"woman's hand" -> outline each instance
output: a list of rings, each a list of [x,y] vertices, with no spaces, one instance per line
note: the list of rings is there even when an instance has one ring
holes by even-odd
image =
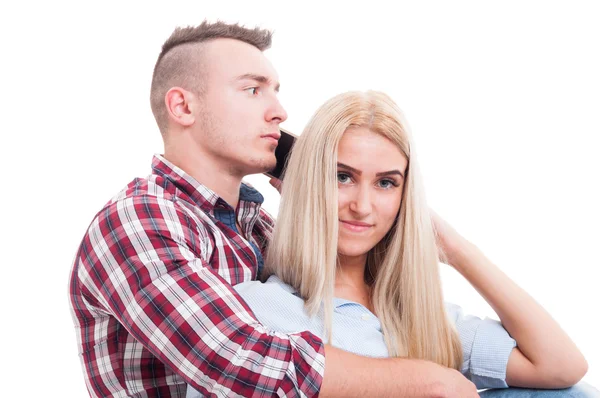
[[[430,208],[430,214],[438,248],[440,261],[456,268],[456,266],[458,259],[472,244],[455,230],[452,226],[434,211]]]
[[[431,210],[431,217],[440,253],[440,260],[452,266],[476,289],[497,314],[503,326],[517,342],[517,347],[511,352],[507,366],[506,381],[511,386],[541,388],[565,388],[578,382],[587,371],[587,361],[569,337],[543,308],[530,296],[495,265],[476,247],[458,233],[452,226]]]

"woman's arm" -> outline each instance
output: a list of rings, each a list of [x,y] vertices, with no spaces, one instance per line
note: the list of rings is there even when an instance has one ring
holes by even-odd
[[[538,303],[488,259],[477,247],[468,241],[436,214],[432,212],[432,217],[439,244],[445,255],[445,261],[459,272],[483,297],[498,315],[504,327],[517,342],[517,346],[510,355],[507,367],[507,384],[511,386],[538,388],[561,388],[568,387],[578,382],[587,372],[588,365],[582,354],[568,336],[557,323]]]

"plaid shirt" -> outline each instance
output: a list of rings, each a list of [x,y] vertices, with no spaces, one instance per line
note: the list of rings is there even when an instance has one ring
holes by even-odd
[[[318,396],[324,370],[324,351],[322,341],[308,332],[286,334],[270,331],[259,323],[247,305],[231,287],[236,284],[256,279],[274,221],[260,207],[263,198],[255,189],[242,185],[239,204],[236,212],[221,198],[162,157],[154,156],[153,173],[146,179],[135,179],[98,213],[89,227],[76,256],[70,279],[70,301],[87,388],[91,396],[184,397],[187,383],[207,396]],[[237,234],[235,213],[247,239]]]

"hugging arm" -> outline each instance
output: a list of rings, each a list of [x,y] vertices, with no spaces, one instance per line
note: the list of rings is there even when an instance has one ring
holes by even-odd
[[[479,397],[475,385],[454,369],[449,369],[428,361],[402,358],[370,358],[359,356],[327,345],[325,346],[326,360],[325,374],[320,395],[324,397],[355,397],[378,396],[425,397],[451,397],[472,398]]]
[[[337,347],[343,347],[355,353],[366,352],[381,356],[382,352],[357,347],[361,342],[376,337],[370,333],[365,334],[363,320],[354,320],[359,324],[354,324],[346,316],[338,318],[334,315],[334,330],[338,328],[348,328],[348,332],[340,330],[333,342],[336,346],[325,345],[325,372],[320,396],[326,397],[333,396],[347,397],[382,396],[437,397],[477,397],[475,386],[458,372],[427,361],[401,358],[370,358],[343,351]],[[269,279],[266,283],[250,282],[234,286],[236,290],[252,309],[258,320],[269,329],[287,333],[292,331],[308,329],[319,335],[323,330],[322,318],[318,316],[313,317],[304,312],[304,301],[295,294],[295,290],[277,279]],[[373,346],[373,341],[366,346]],[[383,340],[376,342],[383,344]]]
[[[272,334],[259,324],[245,303],[225,280],[201,259],[203,228],[194,221],[182,206],[172,201],[150,196],[135,196],[114,203],[101,212],[91,226],[82,244],[76,267],[77,277],[70,288],[77,313],[100,315],[81,320],[79,330],[83,344],[83,355],[90,381],[87,386],[98,396],[106,396],[132,388],[125,381],[127,371],[119,356],[125,329],[130,335],[155,357],[140,362],[142,375],[154,372],[161,363],[203,394],[218,393],[228,395],[316,395],[322,381],[324,354],[322,342],[310,333]],[[115,378],[107,384],[101,371],[109,367],[114,370]],[[100,322],[113,325],[102,329]]]

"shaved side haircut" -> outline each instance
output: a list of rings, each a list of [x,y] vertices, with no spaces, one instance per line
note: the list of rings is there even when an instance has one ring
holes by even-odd
[[[207,77],[204,66],[203,48],[206,42],[220,38],[226,38],[238,40],[250,44],[263,52],[271,46],[272,32],[258,27],[250,29],[238,24],[227,24],[220,21],[211,24],[205,20],[198,26],[178,27],[165,42],[155,65],[152,79],[150,100],[153,113],[161,133],[165,135],[167,131],[168,119],[165,103],[165,96],[168,90],[177,86],[201,96],[203,90],[204,82]]]

